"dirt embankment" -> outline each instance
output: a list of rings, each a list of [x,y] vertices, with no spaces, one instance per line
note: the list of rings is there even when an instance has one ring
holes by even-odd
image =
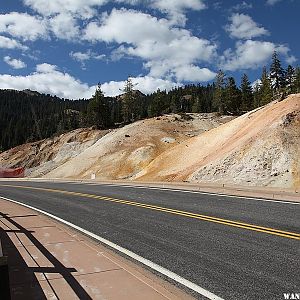
[[[286,100],[279,102],[273,102],[264,107],[248,113],[230,122],[191,139],[185,143],[167,151],[158,157],[135,178],[139,180],[185,181],[196,182],[205,182],[232,183],[247,185],[291,187],[298,187],[300,183],[300,94],[289,96]]]
[[[114,130],[110,132],[76,157],[44,176],[49,178],[53,177],[66,178],[89,178],[94,173],[98,179],[131,179],[145,168],[157,157],[167,150],[180,144],[194,136],[218,126],[223,123],[231,119],[227,117],[218,117],[214,114],[190,114],[182,116],[176,115],[171,115],[139,121],[119,129]]]
[[[84,129],[78,129],[53,138],[45,139],[37,142],[24,144],[11,149],[0,154],[0,167],[7,168],[26,167],[26,176],[39,177],[49,172],[62,164],[75,157],[80,153],[95,143],[99,139],[107,133],[107,131],[94,130],[90,128],[86,128]]]
[[[19,146],[0,154],[0,166],[13,168],[20,166],[25,167],[27,176],[34,177],[79,178],[90,178],[91,174],[96,174],[97,178],[106,179],[128,179],[141,171],[153,160],[165,151],[191,138],[231,120],[233,117],[219,117],[214,114],[191,114],[179,115],[175,114],[139,121],[119,129],[103,131],[88,129],[78,129],[51,139],[47,139],[34,143],[30,143]]]

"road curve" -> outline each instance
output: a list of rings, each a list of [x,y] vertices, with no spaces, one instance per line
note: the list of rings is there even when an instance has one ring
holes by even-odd
[[[261,201],[251,199],[228,197],[198,193],[185,193],[177,191],[99,184],[44,182],[0,181],[0,196],[10,198],[48,212],[108,240],[141,256],[169,270],[224,299],[284,299],[284,293],[299,293],[300,289],[299,273],[300,265],[300,205],[296,203]]]

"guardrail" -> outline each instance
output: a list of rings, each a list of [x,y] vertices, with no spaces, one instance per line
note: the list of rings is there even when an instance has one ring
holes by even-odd
[[[0,289],[1,295],[0,293],[0,298],[4,300],[9,300],[11,299],[10,295],[9,276],[8,264],[8,260],[7,256],[3,255],[3,251],[1,241],[0,239]]]

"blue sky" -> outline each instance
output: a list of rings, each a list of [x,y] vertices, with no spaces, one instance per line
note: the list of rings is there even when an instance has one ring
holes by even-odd
[[[247,73],[252,82],[260,77],[262,67],[269,64],[274,49],[278,52],[284,66],[288,64],[298,65],[300,49],[298,34],[299,23],[300,0],[216,1],[200,0],[32,0],[10,0],[1,2],[0,13],[0,88],[23,89],[27,88],[72,99],[88,98],[94,93],[96,84],[100,82],[106,95],[114,95],[119,94],[127,77],[131,76],[139,89],[147,94],[159,88],[168,90],[175,86],[190,83],[207,83],[213,80],[217,71],[222,68],[228,76],[234,76],[239,84],[242,73]]]

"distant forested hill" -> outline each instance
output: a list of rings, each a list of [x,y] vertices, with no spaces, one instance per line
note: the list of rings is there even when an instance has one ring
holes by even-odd
[[[23,143],[46,138],[59,133],[77,128],[81,125],[82,117],[87,108],[88,100],[78,100],[74,101],[62,99],[48,95],[41,94],[27,90],[23,91],[7,90],[0,90],[0,151],[2,151]]]

